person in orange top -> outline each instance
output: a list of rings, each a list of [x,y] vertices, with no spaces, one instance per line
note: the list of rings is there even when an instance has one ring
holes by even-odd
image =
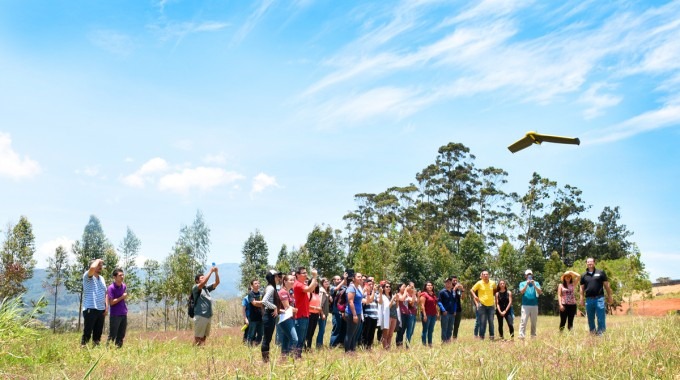
[[[309,324],[307,332],[305,347],[306,350],[310,350],[312,347],[312,341],[318,322],[320,318],[321,308],[321,298],[319,294],[320,290],[318,285],[313,292],[309,293]],[[311,284],[312,280],[308,280],[308,285]]]

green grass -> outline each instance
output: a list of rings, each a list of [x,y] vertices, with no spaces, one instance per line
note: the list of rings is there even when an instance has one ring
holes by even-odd
[[[442,347],[439,341],[439,323],[435,329],[435,347],[431,349],[420,345],[420,323],[415,330],[412,350],[395,349],[388,351],[378,348],[348,356],[340,350],[323,350],[304,354],[302,360],[278,360],[279,350],[275,346],[269,366],[262,363],[259,349],[242,346],[240,329],[235,328],[215,329],[204,348],[191,347],[192,332],[147,332],[129,331],[123,349],[101,347],[80,349],[78,333],[53,335],[48,332],[5,340],[0,352],[0,378],[19,379],[82,379],[91,370],[90,377],[94,379],[211,379],[291,379],[295,378],[318,379],[473,379],[565,379],[617,378],[624,379],[679,379],[680,369],[680,316],[659,317],[608,316],[608,332],[603,338],[588,335],[585,318],[577,318],[574,332],[561,334],[557,331],[558,317],[539,317],[538,338],[521,341],[477,341],[472,338],[473,320],[464,320],[461,326],[461,336],[457,342]],[[520,322],[516,319],[516,334]]]

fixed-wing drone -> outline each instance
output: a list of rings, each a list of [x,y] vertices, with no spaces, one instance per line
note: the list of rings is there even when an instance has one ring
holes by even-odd
[[[540,134],[533,131],[530,131],[521,139],[509,146],[508,149],[513,153],[517,152],[530,146],[533,144],[540,144],[543,142],[580,145],[580,139],[576,138],[566,137],[550,135]]]

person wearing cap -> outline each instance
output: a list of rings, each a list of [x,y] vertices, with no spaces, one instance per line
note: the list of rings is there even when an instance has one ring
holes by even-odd
[[[522,296],[522,300],[519,339],[524,339],[526,330],[527,320],[530,320],[531,324],[531,334],[532,338],[536,338],[536,331],[538,312],[538,297],[542,292],[539,282],[535,281],[531,269],[527,269],[525,272],[525,280],[519,284],[519,289]]]
[[[282,273],[273,269],[268,271],[265,277],[267,284],[264,294],[261,301],[263,308],[262,322],[264,332],[261,347],[262,358],[265,363],[269,361],[269,349],[275,328],[278,314],[278,310],[282,308],[282,305],[277,292],[276,287],[281,281]]]
[[[573,327],[573,322],[575,314],[576,314],[577,306],[574,289],[574,284],[580,278],[580,274],[573,271],[566,271],[561,277],[561,282],[558,287],[558,301],[560,313],[560,323],[559,328],[560,332],[564,330],[565,324],[567,324],[568,330],[571,331]]]
[[[470,290],[477,308],[480,311],[479,316],[479,338],[483,340],[486,332],[486,326],[488,323],[489,329],[489,336],[492,341],[495,333],[494,328],[495,301],[494,295],[497,289],[497,284],[493,281],[489,280],[489,272],[485,270],[481,274],[481,280],[476,283]]]
[[[440,310],[441,339],[443,344],[450,343],[453,329],[453,323],[455,316],[455,309],[454,296],[452,282],[452,277],[450,277],[445,280],[445,287],[441,289],[438,295],[438,306]]]
[[[96,347],[100,342],[106,317],[109,307],[109,303],[105,281],[101,273],[104,267],[102,259],[95,259],[90,262],[89,269],[84,273],[82,278],[83,288],[83,311],[84,327],[83,334],[81,338],[81,346],[85,346],[91,340]]]
[[[595,334],[600,335],[606,331],[606,306],[604,296],[604,288],[607,292],[607,303],[613,304],[612,293],[606,273],[595,268],[595,259],[591,257],[586,260],[587,270],[582,276],[580,282],[581,305],[586,307],[588,323],[591,334]],[[597,331],[595,324],[595,317],[597,317]]]

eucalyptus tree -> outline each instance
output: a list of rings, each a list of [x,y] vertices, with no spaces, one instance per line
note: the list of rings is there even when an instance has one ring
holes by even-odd
[[[57,322],[56,324],[57,314],[58,296],[60,288],[64,285],[64,280],[67,275],[68,265],[68,252],[61,245],[55,249],[54,256],[48,257],[47,278],[43,285],[48,291],[54,295],[54,305],[52,327],[53,325],[53,333],[56,333]]]
[[[267,244],[263,236],[258,229],[255,233],[251,233],[247,240],[246,240],[242,249],[242,261],[240,265],[241,273],[241,278],[239,284],[240,291],[247,292],[251,281],[255,279],[262,281],[268,268],[268,260],[269,254]]]
[[[394,270],[396,279],[402,282],[409,281],[413,281],[417,287],[422,286],[429,279],[427,258],[425,252],[425,245],[419,233],[404,229],[400,232],[395,249]]]
[[[125,281],[128,288],[131,289],[136,290],[140,288],[140,280],[138,275],[136,262],[141,246],[141,241],[128,225],[126,232],[126,234],[119,246],[119,251],[121,255],[121,266],[125,273]],[[133,291],[131,294],[130,301],[139,298],[140,294]]]
[[[34,237],[31,224],[25,216],[21,216],[19,221],[16,225],[8,224],[6,231],[6,235],[0,253],[0,299],[7,297],[12,298],[26,291],[24,281],[32,277],[36,261],[33,256],[35,252],[35,237]]]
[[[579,215],[588,210],[591,206],[586,205],[582,198],[582,191],[576,187],[567,184],[561,189],[557,190],[550,207],[551,211],[544,216],[544,230],[539,236],[538,240],[541,244],[543,250],[547,255],[556,250],[560,255],[560,257],[564,263],[570,253],[571,254],[572,262],[580,245],[584,245],[592,233],[592,224],[580,219]]]
[[[610,260],[625,257],[630,251],[633,244],[627,239],[634,234],[627,229],[626,225],[620,223],[620,215],[619,206],[613,207],[607,206],[602,211],[598,217],[598,221],[595,227],[594,238],[590,248],[588,255],[602,259]]]
[[[341,239],[338,239],[338,236],[330,226],[322,226],[316,225],[308,235],[305,247],[309,253],[310,261],[311,266],[317,269],[322,276],[328,277],[342,273],[342,263],[344,262]]]
[[[145,330],[148,329],[148,324],[149,306],[150,302],[158,302],[162,300],[161,281],[160,277],[161,271],[161,267],[158,261],[151,259],[146,259],[141,269],[145,272],[145,277],[141,287],[142,294],[141,294],[145,303]]]
[[[519,239],[524,241],[524,247],[528,246],[530,239],[536,240],[541,238],[541,234],[544,230],[543,225],[544,220],[543,216],[546,206],[546,202],[549,202],[557,185],[557,183],[546,178],[542,178],[538,173],[534,172],[529,183],[529,188],[526,194],[520,198],[521,206],[520,216],[518,222],[522,230]]]
[[[279,271],[286,274],[290,273],[293,268],[291,261],[290,255],[288,251],[287,246],[283,244],[278,254],[276,263],[275,268]]]
[[[502,186],[506,184],[508,173],[502,169],[493,167],[490,167],[478,170],[477,175],[479,179],[477,190],[477,217],[475,223],[475,230],[481,235],[488,247],[495,247],[499,241],[505,241],[509,237],[503,232],[504,226],[504,222],[513,219],[514,215],[512,211],[511,195],[502,190]]]

